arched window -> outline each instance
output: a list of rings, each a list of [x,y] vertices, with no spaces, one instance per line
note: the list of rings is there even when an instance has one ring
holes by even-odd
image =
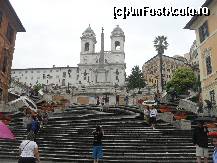
[[[119,41],[115,41],[115,50],[120,50],[120,42]]]
[[[89,43],[87,41],[85,44],[85,51],[89,51]]]

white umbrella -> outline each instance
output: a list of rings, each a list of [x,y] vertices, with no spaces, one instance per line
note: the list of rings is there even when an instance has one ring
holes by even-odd
[[[147,101],[143,101],[142,105],[149,106],[156,106],[158,104],[154,101],[148,100]]]
[[[21,97],[8,103],[9,105],[10,106],[14,108],[16,110],[25,106],[32,110],[32,111],[37,112],[37,107],[35,103],[29,98],[26,96],[19,96]]]

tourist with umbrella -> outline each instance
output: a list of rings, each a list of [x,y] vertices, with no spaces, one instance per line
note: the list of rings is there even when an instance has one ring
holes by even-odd
[[[192,136],[193,142],[194,146],[195,144],[196,149],[196,153],[197,163],[201,163],[201,159],[203,156],[204,160],[204,163],[208,163],[208,155],[209,157],[208,150],[208,130],[206,126],[204,125],[204,121],[198,121],[197,123],[197,127],[194,129],[193,134],[193,138]]]

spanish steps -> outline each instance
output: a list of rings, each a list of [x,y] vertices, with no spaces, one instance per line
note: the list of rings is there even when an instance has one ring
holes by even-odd
[[[102,125],[105,134],[103,139],[104,163],[154,163],[158,162],[165,163],[191,163],[195,162],[195,146],[192,144],[191,131],[177,129],[171,125],[165,122],[159,121],[154,131],[150,126],[143,122],[143,116],[137,107],[111,107],[102,111],[96,106],[72,106],[64,111],[63,113],[53,113],[49,118],[48,124],[41,129],[36,141],[39,146],[40,155],[42,162],[58,162],[65,163],[69,162],[74,163],[85,163],[92,162],[92,140],[93,142],[92,132],[95,128],[96,125]],[[26,131],[23,127],[22,122],[22,113],[13,114],[13,119],[9,126],[17,138],[15,141],[7,140],[0,140],[0,159],[4,159],[17,160],[18,156],[18,147],[20,143],[26,136]],[[210,144],[210,152],[212,150]]]

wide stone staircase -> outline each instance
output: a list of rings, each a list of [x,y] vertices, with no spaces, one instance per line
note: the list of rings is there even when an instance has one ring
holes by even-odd
[[[39,146],[40,154],[42,162],[58,162],[65,163],[69,162],[74,163],[85,163],[92,162],[92,144],[93,138],[92,133],[96,125],[102,125],[104,130],[105,135],[103,139],[104,163],[110,162],[115,163],[154,163],[159,162],[182,163],[191,163],[195,162],[195,148],[192,143],[191,135],[191,131],[178,130],[171,125],[167,123],[159,121],[155,130],[151,128],[143,122],[143,115],[139,112],[137,108],[131,107],[122,107],[118,108],[112,107],[101,111],[97,106],[74,106],[67,109],[62,113],[53,113],[49,118],[48,124],[42,128],[36,140]],[[10,127],[16,136],[17,140],[13,141],[5,140],[0,140],[0,159],[7,159],[16,160],[18,157],[18,147],[20,143],[24,138],[26,134],[25,130],[22,126],[22,114],[21,113],[14,115],[13,120],[10,125]],[[210,146],[210,156],[212,149],[210,144]]]

